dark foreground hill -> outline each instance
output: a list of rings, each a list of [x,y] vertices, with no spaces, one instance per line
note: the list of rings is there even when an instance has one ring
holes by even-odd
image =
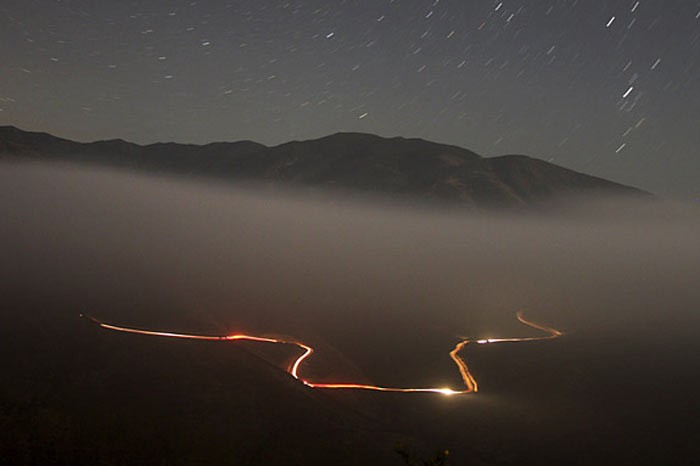
[[[141,170],[212,177],[228,180],[244,180],[263,181],[274,186],[291,185],[349,190],[387,195],[396,198],[446,201],[473,208],[530,206],[539,203],[573,196],[588,197],[607,195],[646,196],[643,191],[570,170],[536,159],[521,155],[509,155],[492,158],[484,158],[466,149],[417,139],[389,138],[357,133],[340,133],[315,140],[286,143],[272,148],[250,141],[199,145],[160,143],[143,146],[119,140],[80,143],[41,133],[27,132],[10,126],[0,127],[0,155],[24,158],[96,163]]]

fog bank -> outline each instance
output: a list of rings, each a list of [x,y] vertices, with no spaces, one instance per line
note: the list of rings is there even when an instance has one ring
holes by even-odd
[[[554,215],[479,214],[425,207],[417,209],[381,202],[380,207],[334,198],[220,186],[74,167],[10,164],[0,166],[0,211],[4,220],[0,238],[0,289],[11,305],[5,316],[29,302],[40,303],[43,311],[72,318],[83,311],[117,323],[214,332],[244,331],[288,335],[339,349],[360,361],[371,356],[374,346],[393,341],[398,353],[420,342],[462,336],[495,336],[533,333],[515,322],[514,312],[525,308],[529,316],[570,332],[593,332],[607,329],[657,332],[697,325],[700,290],[697,286],[700,222],[695,212],[675,206],[640,206],[625,202],[557,210]]]

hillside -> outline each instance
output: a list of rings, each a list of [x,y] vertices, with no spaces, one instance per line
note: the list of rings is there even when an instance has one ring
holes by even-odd
[[[339,133],[315,140],[286,143],[272,148],[250,141],[199,145],[160,143],[143,146],[119,140],[79,143],[43,133],[26,132],[11,126],[0,127],[0,154],[27,159],[59,160],[105,164],[133,169],[211,177],[229,180],[248,180],[263,181],[274,186],[291,185],[332,188],[387,195],[399,199],[439,200],[474,208],[529,206],[569,196],[625,195],[632,196],[647,195],[640,190],[570,170],[530,157],[519,155],[485,158],[463,148],[435,143],[419,139],[387,138],[362,133]]]

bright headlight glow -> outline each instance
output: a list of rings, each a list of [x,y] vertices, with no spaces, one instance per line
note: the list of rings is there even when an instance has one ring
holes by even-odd
[[[458,392],[448,388],[442,388],[438,390],[438,393],[448,396],[454,395],[460,393]]]

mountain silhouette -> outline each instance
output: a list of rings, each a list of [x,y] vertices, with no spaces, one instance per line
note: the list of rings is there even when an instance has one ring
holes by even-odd
[[[291,142],[272,147],[250,141],[222,142],[199,145],[168,143],[140,145],[118,139],[85,143],[76,142],[43,133],[29,132],[10,126],[2,126],[0,130],[0,153],[5,157],[104,164],[132,169],[210,177],[221,179],[262,181],[273,186],[293,185],[316,188],[330,188],[387,195],[397,199],[413,199],[443,201],[474,208],[505,207],[526,207],[571,196],[590,197],[608,195],[650,197],[644,191],[570,170],[523,154],[486,158],[463,148],[416,139],[388,138],[362,133],[339,133],[313,140]]]

